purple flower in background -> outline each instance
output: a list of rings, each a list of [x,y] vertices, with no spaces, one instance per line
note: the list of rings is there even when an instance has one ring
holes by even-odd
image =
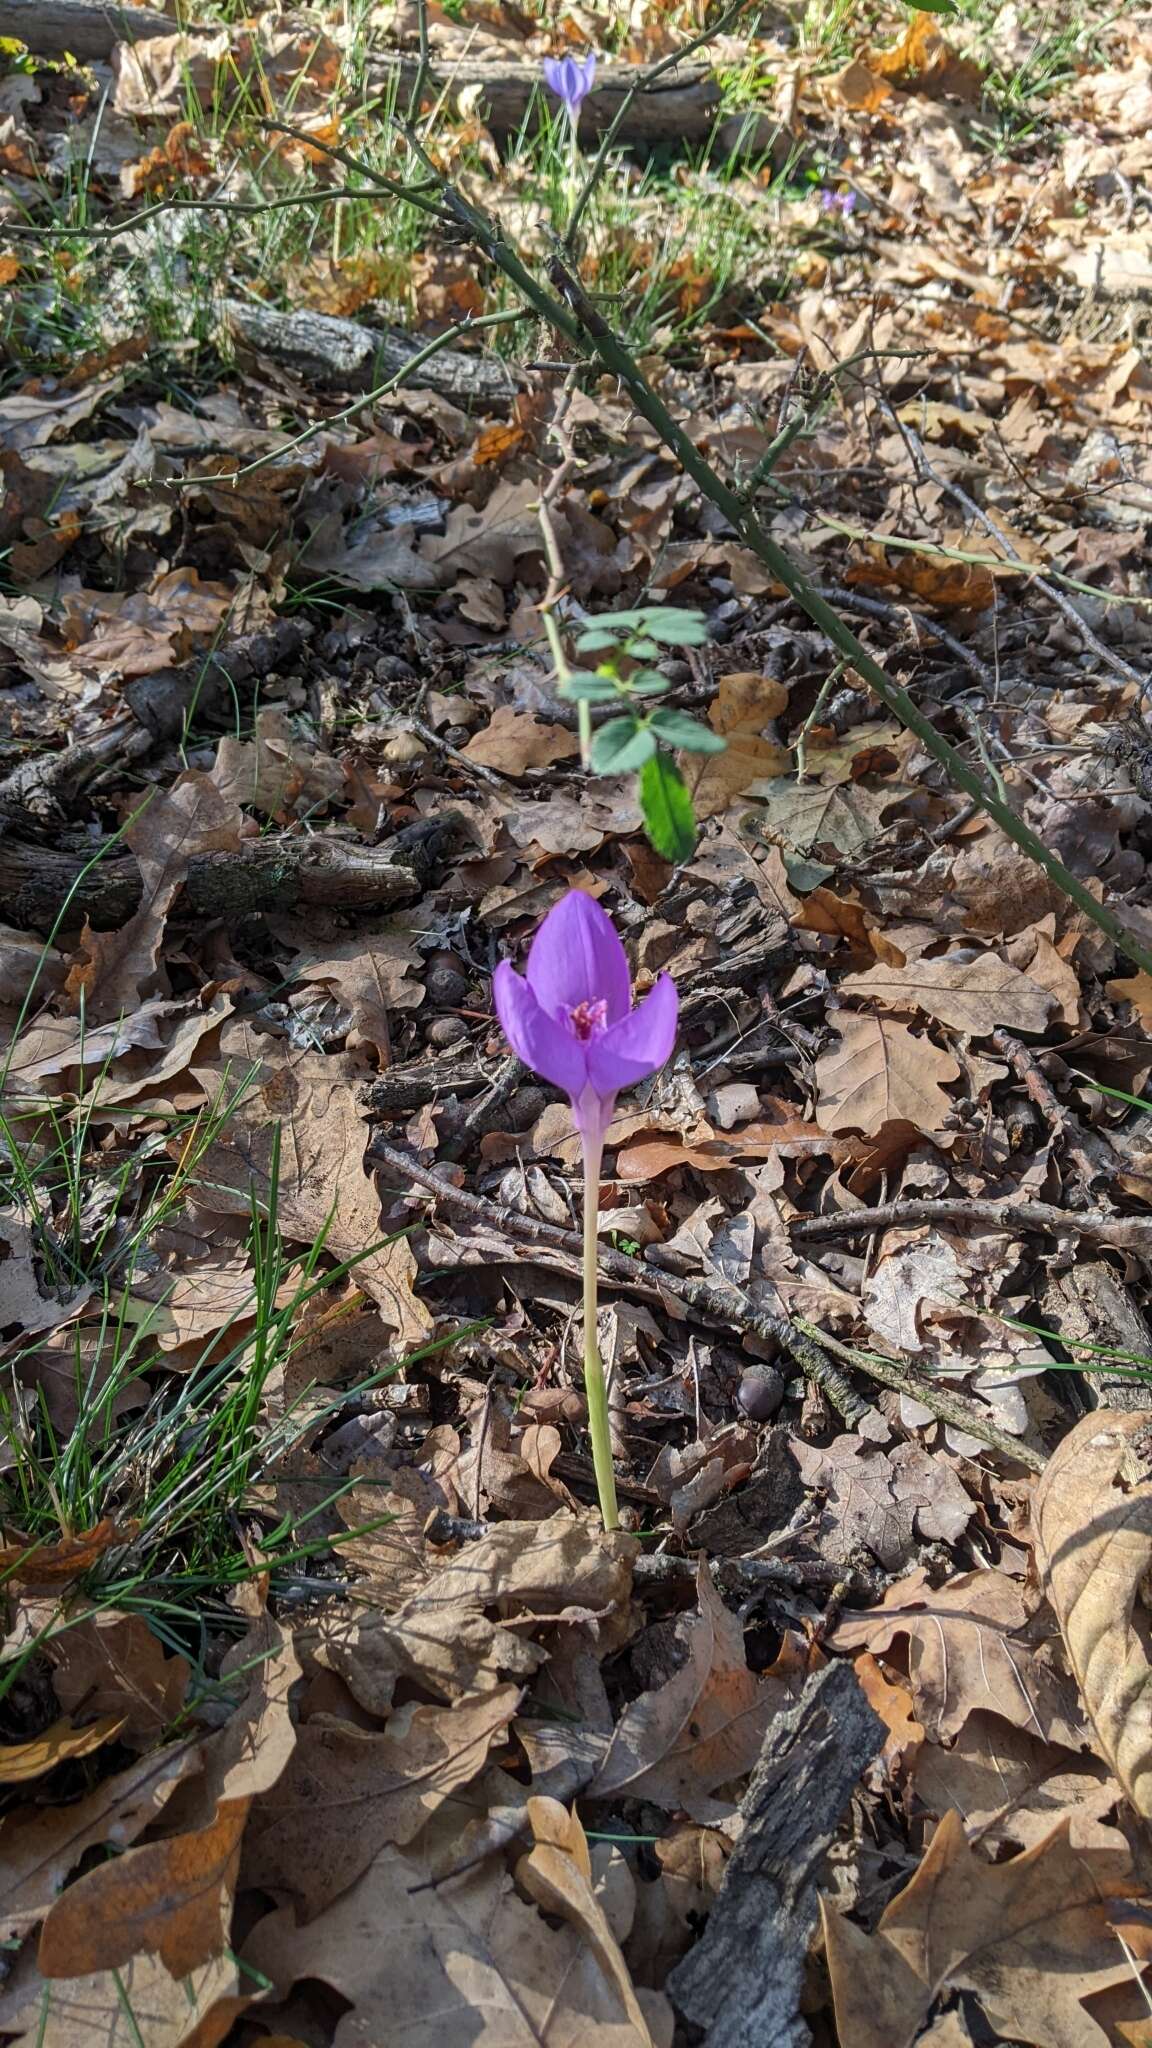
[[[598,1149],[612,1117],[617,1093],[649,1077],[663,1065],[673,1049],[678,1021],[678,996],[671,978],[663,973],[645,999],[633,1010],[628,960],[610,918],[590,896],[572,890],[552,909],[537,931],[522,979],[506,961],[498,966],[493,983],[497,1016],[514,1051],[523,1062],[569,1095],[578,1132]]]
[[[578,121],[581,105],[593,87],[597,65],[596,53],[590,52],[583,60],[571,56],[544,59],[543,67],[545,80],[549,89],[563,104],[573,124]]]

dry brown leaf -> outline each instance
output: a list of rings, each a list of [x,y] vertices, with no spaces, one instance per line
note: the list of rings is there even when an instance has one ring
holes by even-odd
[[[586,1837],[574,1810],[570,1812],[559,1802],[551,1798],[529,1797],[526,1808],[534,1839],[534,1848],[516,1864],[516,1879],[544,1911],[565,1920],[582,1936],[616,1994],[639,2042],[650,2043],[650,2036],[625,1963],[602,1908],[593,1893],[591,1862]]]
[[[248,1215],[253,1195],[268,1201],[274,1133],[279,1126],[280,1150],[277,1215],[284,1233],[310,1243],[320,1240],[334,1259],[356,1258],[355,1279],[405,1345],[418,1345],[431,1330],[431,1317],[411,1291],[417,1264],[406,1237],[381,1244],[381,1200],[362,1162],[368,1136],[356,1092],[363,1070],[347,1055],[329,1057],[309,1051],[286,1053],[245,1023],[233,1023],[222,1032],[220,1065],[193,1070],[207,1097],[215,1101],[226,1088],[226,1100],[247,1088],[202,1162],[198,1196],[203,1205],[229,1214]]]
[[[847,1564],[856,1545],[864,1544],[887,1571],[897,1571],[909,1565],[916,1553],[917,1541],[958,1542],[977,1509],[947,1461],[914,1442],[903,1442],[889,1450],[847,1431],[822,1448],[797,1439],[791,1447],[806,1486],[827,1492],[833,1523],[822,1552]]]
[[[0,1572],[6,1582],[25,1588],[37,1590],[57,1590],[67,1586],[92,1567],[111,1548],[130,1542],[138,1529],[138,1522],[119,1524],[111,1517],[105,1517],[90,1530],[62,1537],[52,1544],[16,1540],[0,1548]]]
[[[488,725],[474,736],[463,750],[466,758],[513,775],[521,775],[530,769],[547,767],[576,755],[579,750],[576,735],[561,725],[551,724],[506,705],[495,708]]]
[[[366,2040],[390,2039],[402,2014],[405,2048],[588,2048],[648,2048],[649,2028],[638,2034],[584,1934],[569,1925],[553,1927],[519,1897],[498,1859],[490,1857],[456,1877],[428,1887],[421,1866],[386,1848],[356,1885],[307,1926],[298,1926],[289,1907],[260,1922],[244,1949],[244,1962],[271,1978],[281,1999],[297,1981],[308,1978],[332,1985],[353,2009],[336,2023],[332,2048],[355,2048]]]
[[[220,741],[209,781],[230,811],[245,806],[284,821],[325,806],[343,790],[344,769],[333,757],[317,749],[294,726],[280,706],[264,706],[257,712],[253,741],[242,741],[227,737]]]
[[[789,777],[752,783],[748,793],[764,802],[766,809],[757,823],[762,836],[800,854],[826,847],[847,860],[859,853],[877,837],[885,812],[910,794],[903,786],[894,784],[875,791],[856,783],[800,783]]]
[[[1099,1746],[1138,1813],[1152,1818],[1152,1666],[1149,1659],[1145,1589],[1152,1560],[1152,1471],[1148,1459],[1148,1420],[1144,1411],[1086,1415],[1059,1443],[1039,1481],[1035,1502],[1037,1558]]]
[[[706,1564],[700,1564],[697,1581],[700,1611],[683,1630],[687,1653],[684,1663],[665,1684],[629,1703],[621,1715],[587,1794],[591,1798],[640,1798],[699,1819],[711,1820],[708,1795],[753,1768],[768,1720],[788,1697],[785,1686],[748,1670],[742,1625],[717,1594]]]
[[[1054,1003],[1051,993],[996,956],[987,952],[973,959],[947,955],[914,960],[901,969],[878,965],[864,972],[847,976],[840,985],[844,994],[870,998],[890,1009],[921,1011],[949,1028],[978,1037],[987,1037],[998,1027],[1036,1035],[1044,1030]]]
[[[888,1589],[879,1607],[841,1620],[828,1639],[831,1648],[886,1656],[900,1637],[909,1640],[909,1679],[919,1717],[931,1741],[951,1741],[974,1711],[993,1713],[1048,1740],[1078,1750],[1088,1736],[1070,1683],[1046,1654],[1048,1644],[1035,1617],[1036,1602],[1019,1583],[996,1571],[966,1573],[933,1590],[919,1569]]]
[[[0,1213],[0,1243],[4,1248],[4,1256],[0,1263],[0,1330],[25,1338],[56,1329],[63,1323],[71,1321],[83,1308],[90,1295],[91,1289],[83,1285],[62,1300],[40,1293],[34,1256],[36,1245],[31,1228],[23,1219],[11,1212]]]
[[[842,1042],[838,1049],[820,1056],[816,1065],[817,1092],[816,1121],[822,1131],[859,1130],[874,1136],[886,1124],[904,1121],[925,1134],[944,1130],[954,1107],[942,1086],[960,1078],[960,1067],[953,1057],[891,1018],[868,1015],[834,1016],[831,1021]]]
[[[350,1049],[361,1043],[372,1046],[385,1064],[391,1059],[390,1012],[419,1007],[425,992],[420,982],[408,977],[420,968],[422,956],[413,938],[401,931],[391,929],[377,933],[366,932],[326,948],[322,955],[302,954],[294,963],[294,977],[299,982],[328,984],[351,1013],[352,1021],[348,1042]]]
[[[762,737],[762,730],[788,706],[788,690],[783,684],[763,674],[738,672],[719,677],[716,696],[708,711],[708,721],[713,730],[727,740],[725,751],[704,757],[702,766],[698,755],[681,757],[681,766],[692,791],[697,817],[704,819],[725,811],[735,797],[748,789],[757,779],[785,773],[790,757],[787,749]]]
[[[41,1735],[24,1743],[0,1745],[0,1784],[17,1785],[29,1783],[43,1776],[64,1761],[88,1755],[119,1734],[120,1722],[112,1717],[106,1717],[76,1729],[68,1718],[59,1719]]]
[[[1049,2048],[1105,2048],[1109,2038],[1080,2001],[1123,1980],[1132,1970],[1107,1919],[1106,1900],[1111,1880],[1083,1853],[1070,1848],[1066,1822],[1029,1852],[991,1867],[969,1846],[960,1816],[949,1812],[939,1826],[912,1881],[887,1907],[875,1934],[869,1937],[822,1900],[824,1933],[840,2037],[854,2048],[912,2048],[937,2001],[962,1990],[976,1994],[992,2027],[1012,2040]]]
[[[150,2048],[216,2048],[257,1994],[251,1989],[240,1992],[240,1974],[231,1955],[221,1955],[182,1980],[175,1978],[155,1957],[135,1956],[120,1969],[80,1976],[67,1981],[43,1979],[30,1955],[22,1956],[0,2002],[0,2019],[5,2031],[21,2029],[13,2048],[140,2048],[141,2040]]]
[[[301,1727],[294,1757],[283,1777],[254,1806],[244,1847],[244,1883],[297,1899],[310,1920],[359,1879],[386,1845],[406,1846],[445,1802],[453,1801],[484,1768],[491,1745],[505,1735],[522,1697],[519,1688],[507,1685],[448,1707],[409,1704],[393,1711],[385,1732],[370,1731],[327,1714],[318,1714]]]
[[[73,966],[66,981],[69,994],[78,1001],[83,992],[86,1023],[98,1024],[138,1009],[141,998],[154,992],[166,920],[184,880],[192,857],[206,852],[235,850],[239,843],[240,814],[205,775],[191,772],[179,778],[168,793],[156,791],[141,814],[126,828],[125,838],[139,865],[142,885],[141,906],[125,926],[114,932],[96,932],[86,924],[82,941],[83,955]]]
[[[105,1609],[70,1624],[47,1640],[43,1650],[53,1668],[53,1690],[62,1709],[71,1716],[105,1714],[120,1719],[120,1742],[142,1748],[154,1742],[178,1715],[186,1694],[190,1668],[183,1656],[169,1655],[142,1616]]]
[[[173,1976],[182,1977],[207,1964],[226,1948],[241,1839],[253,1799],[274,1784],[290,1759],[296,1737],[287,1701],[301,1670],[294,1651],[268,1616],[258,1615],[246,1635],[223,1660],[222,1676],[243,1672],[248,1681],[244,1701],[202,1749],[203,1774],[179,1791],[166,1818],[178,1830],[93,1869],[67,1888],[48,1914],[40,1936],[39,1967],[46,1977],[73,1977],[120,1968],[142,1953],[157,1955]]]
[[[183,1780],[201,1769],[197,1743],[185,1742],[144,1756],[128,1769],[106,1778],[78,1802],[54,1807],[26,1807],[9,1814],[0,1825],[0,1926],[9,1940],[44,1918],[73,1869],[90,1848],[100,1843],[122,1851],[151,1823]]]

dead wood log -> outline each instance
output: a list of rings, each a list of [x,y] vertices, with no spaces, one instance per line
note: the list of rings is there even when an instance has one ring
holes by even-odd
[[[107,60],[118,43],[134,43],[177,33],[181,23],[165,14],[137,6],[115,4],[115,0],[0,0],[0,37],[17,39],[38,55],[56,58],[69,54],[85,62]]]
[[[818,1872],[859,1776],[884,1745],[885,1731],[848,1663],[834,1663],[809,1678],[795,1707],[772,1722],[741,1809],[744,1825],[701,1939],[671,1972],[666,1986],[676,2006],[692,2024],[705,2030],[705,2048],[808,2048],[812,2034],[800,2014],[807,1952],[816,1913]]]
[[[228,332],[246,348],[286,365],[309,383],[334,385],[353,391],[368,390],[400,372],[426,344],[397,329],[375,330],[350,319],[301,310],[290,313],[228,300],[221,310]],[[426,362],[412,379],[413,388],[429,389],[454,401],[509,402],[519,388],[513,372],[498,357],[445,347]]]
[[[155,742],[179,740],[193,716],[199,726],[228,725],[235,717],[236,696],[298,657],[306,640],[305,630],[295,621],[278,620],[266,631],[244,635],[212,654],[198,655],[178,668],[154,672],[128,680],[120,691],[129,711],[88,737],[54,753],[46,753],[21,762],[0,784],[0,816],[17,837],[34,825],[59,821],[73,802],[98,778],[112,768],[121,769],[147,755]]]
[[[264,911],[316,905],[348,911],[394,907],[415,902],[424,891],[454,829],[451,818],[410,828],[385,847],[368,849],[335,837],[283,835],[242,841],[236,850],[193,856],[175,911],[177,917],[233,919]],[[9,836],[0,836],[0,920],[20,929],[49,932],[66,906],[69,928],[86,919],[97,929],[119,929],[141,905],[141,878],[134,856],[113,854],[105,860],[30,844]]]
[[[687,65],[679,77],[669,72],[636,95],[616,134],[623,144],[702,143],[710,137],[722,105],[722,89],[706,67]],[[441,65],[434,62],[428,84],[429,93],[446,92],[451,100],[466,91],[486,125],[499,135],[519,130],[534,100],[544,94],[539,64],[452,57]],[[627,64],[601,67],[593,90],[580,109],[580,135],[585,142],[597,140],[614,121],[624,99],[637,81],[637,68]],[[386,96],[415,82],[417,62],[414,56],[379,51],[370,62],[371,83]]]
[[[1128,1352],[1135,1359],[1152,1359],[1152,1327],[1116,1271],[1103,1260],[1087,1260],[1049,1277],[1042,1299],[1041,1320],[1064,1339],[1074,1362],[1084,1370],[1090,1399],[1105,1407],[1130,1411],[1152,1409],[1152,1383],[1131,1375],[1138,1370],[1135,1364],[1096,1358],[1075,1348],[1078,1344]]]

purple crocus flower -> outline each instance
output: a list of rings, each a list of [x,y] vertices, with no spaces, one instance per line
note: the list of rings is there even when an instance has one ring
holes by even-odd
[[[590,52],[583,60],[571,56],[544,59],[543,69],[546,83],[549,89],[563,104],[573,124],[578,121],[581,105],[593,87],[597,65],[596,53]]]
[[[503,961],[493,979],[497,1016],[514,1051],[523,1062],[569,1095],[576,1126],[586,1144],[599,1149],[613,1114],[617,1093],[646,1079],[663,1065],[674,1047],[679,1001],[672,978],[662,973],[648,996],[633,1010],[628,960],[610,918],[590,896],[571,890],[541,923],[529,952],[524,979]]]

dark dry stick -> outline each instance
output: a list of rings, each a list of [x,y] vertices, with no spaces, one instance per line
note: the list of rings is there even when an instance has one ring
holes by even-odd
[[[928,1223],[997,1228],[1006,1231],[1033,1231],[1056,1236],[1073,1234],[1104,1245],[1152,1259],[1152,1218],[1117,1218],[1097,1212],[1069,1211],[1050,1204],[992,1200],[974,1201],[962,1196],[929,1200],[901,1200],[862,1209],[805,1219],[791,1226],[793,1239],[803,1241],[868,1233],[880,1229]]]
[[[736,1288],[688,1276],[671,1276],[653,1265],[601,1246],[598,1263],[605,1276],[651,1298],[671,1297],[709,1322],[734,1332],[747,1332],[784,1347],[805,1377],[821,1387],[851,1429],[872,1412],[828,1356],[830,1351],[885,1386],[896,1386],[938,1415],[1019,1462],[1028,1464],[1036,1454],[1027,1454],[989,1419],[985,1406],[889,1362],[849,1350],[810,1325],[756,1312]],[[368,1151],[368,1164],[386,1167],[487,1227],[560,1251],[577,1261],[583,1254],[579,1235],[460,1189],[389,1144],[377,1139]]]
[[[1059,1101],[1051,1084],[1041,1068],[1033,1051],[1001,1027],[992,1033],[992,1043],[1006,1057],[1053,1134],[1067,1145],[1068,1155],[1087,1194],[1097,1176],[1107,1171],[1105,1160],[1093,1161],[1084,1134],[1078,1131],[1076,1124]]]

